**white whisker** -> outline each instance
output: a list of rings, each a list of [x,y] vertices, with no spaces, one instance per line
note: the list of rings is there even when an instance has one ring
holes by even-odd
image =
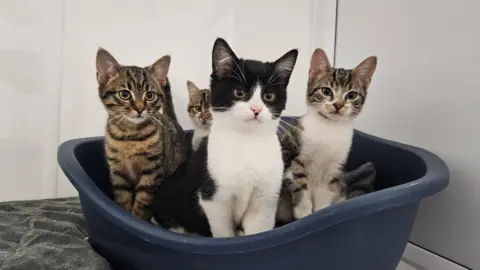
[[[291,124],[280,118],[279,120],[284,124],[287,125],[287,126],[297,130],[297,131],[302,132],[303,132],[303,130]]]
[[[236,61],[234,61],[234,62],[239,69],[240,72],[243,78],[243,82],[246,84],[246,80],[243,69],[241,68],[240,67]]]
[[[286,128],[279,125],[279,127],[283,132],[286,135],[291,139],[292,145],[293,143],[295,147],[299,148],[299,144],[298,144],[296,139],[295,138]]]
[[[126,118],[125,117],[125,116],[122,115],[119,121],[117,121],[115,125],[117,125]]]
[[[107,124],[113,121],[114,120],[120,118],[118,117],[122,117],[122,115],[119,115],[115,116],[107,121]]]

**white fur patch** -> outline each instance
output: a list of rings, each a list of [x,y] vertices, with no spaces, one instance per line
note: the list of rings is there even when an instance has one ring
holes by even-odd
[[[145,121],[147,119],[143,117],[132,117],[126,116],[125,118],[129,121],[135,124],[139,124]]]
[[[311,211],[315,212],[330,205],[335,199],[339,195],[329,189],[328,185],[332,179],[340,173],[343,165],[347,158],[351,145],[353,133],[353,123],[347,120],[341,121],[328,120],[319,115],[313,109],[300,119],[304,129],[301,136],[302,146],[300,157],[304,163],[309,185],[310,196],[302,196],[311,202],[303,201],[297,207],[302,208],[312,207]],[[298,209],[299,214],[306,215],[308,211],[305,209]]]
[[[214,237],[232,237],[236,234],[235,230],[237,225],[243,225],[245,236],[273,229],[275,221],[275,216],[282,179],[283,165],[281,149],[276,133],[279,120],[273,120],[270,113],[261,100],[260,95],[260,90],[258,86],[250,102],[237,102],[232,109],[226,112],[213,112],[212,116],[213,120],[209,137],[208,152],[208,169],[218,188],[216,193],[211,201],[199,200],[208,218]],[[250,106],[264,106],[256,121]]]
[[[209,134],[209,129],[206,129],[201,127],[197,127],[196,129],[195,127],[194,133],[192,139],[192,148],[195,152],[197,150],[200,144],[201,140]]]

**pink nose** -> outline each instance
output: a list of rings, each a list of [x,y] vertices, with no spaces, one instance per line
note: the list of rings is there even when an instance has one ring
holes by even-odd
[[[252,112],[253,112],[255,116],[258,116],[262,110],[262,109],[261,107],[253,106],[250,108]]]

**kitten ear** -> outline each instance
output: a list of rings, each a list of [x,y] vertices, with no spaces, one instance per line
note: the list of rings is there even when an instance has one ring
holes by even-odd
[[[112,78],[116,76],[120,73],[121,67],[112,55],[106,50],[100,47],[97,51],[96,60],[96,74],[97,80],[99,84],[105,84]]]
[[[199,90],[197,86],[192,82],[188,80],[187,83],[187,87],[189,95],[190,100]]]
[[[153,64],[147,68],[148,70],[159,83],[162,87],[166,85],[167,83],[167,77],[171,61],[171,57],[169,55],[165,55]]]
[[[375,56],[370,56],[360,63],[353,71],[353,78],[367,85],[369,84],[373,76],[376,69],[377,63],[377,57]]]
[[[277,76],[283,79],[288,81],[294,68],[297,58],[298,54],[298,50],[296,49],[292,49],[274,62],[275,68],[275,72],[271,75]]]
[[[221,78],[226,75],[230,73],[238,59],[233,51],[225,40],[221,38],[217,38],[214,44],[212,55],[212,65],[213,71],[217,77]]]
[[[331,71],[331,66],[327,56],[324,50],[320,48],[317,48],[314,52],[311,58],[310,64],[309,77],[311,79],[315,78],[319,76],[323,76]]]

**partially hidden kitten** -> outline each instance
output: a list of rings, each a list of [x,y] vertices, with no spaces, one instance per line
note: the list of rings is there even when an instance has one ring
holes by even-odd
[[[154,216],[158,224],[169,229],[181,228],[181,230],[201,235],[219,237],[232,237],[236,235],[237,227],[242,227],[245,236],[273,229],[280,190],[282,184],[283,166],[281,146],[276,134],[281,114],[285,107],[287,98],[286,89],[297,58],[298,50],[291,50],[274,62],[263,62],[238,58],[224,39],[219,38],[215,42],[212,54],[211,98],[212,121],[209,135],[201,141],[198,148],[185,164],[185,173],[178,173],[176,178],[168,179],[159,190],[154,200]]]
[[[96,61],[97,79],[99,86],[99,95],[108,113],[108,119],[106,124],[105,149],[115,201],[121,207],[141,219],[148,220],[150,216],[150,208],[154,194],[161,182],[174,172],[177,168],[186,158],[186,153],[183,130],[177,121],[173,106],[169,83],[167,78],[170,62],[170,56],[164,56],[149,67],[128,66],[120,65],[110,53],[100,47],[97,53]]]
[[[198,147],[201,140],[209,134],[212,118],[210,110],[210,97],[211,93],[210,89],[199,89],[192,81],[187,81],[187,85],[189,97],[188,109],[188,113],[194,127],[194,133],[192,139],[192,149],[195,151]]]
[[[352,70],[331,67],[325,52],[321,49],[316,49],[312,56],[311,60],[307,92],[307,113],[299,119],[296,125],[290,126],[283,136],[283,149],[293,156],[291,166],[285,173],[286,185],[291,184],[289,188],[292,192],[293,204],[293,214],[296,220],[328,206],[334,202],[344,200],[347,196],[348,186],[342,179],[342,170],[350,149],[353,135],[353,121],[360,113],[365,102],[369,85],[377,65],[377,58],[373,56],[366,59]]]

